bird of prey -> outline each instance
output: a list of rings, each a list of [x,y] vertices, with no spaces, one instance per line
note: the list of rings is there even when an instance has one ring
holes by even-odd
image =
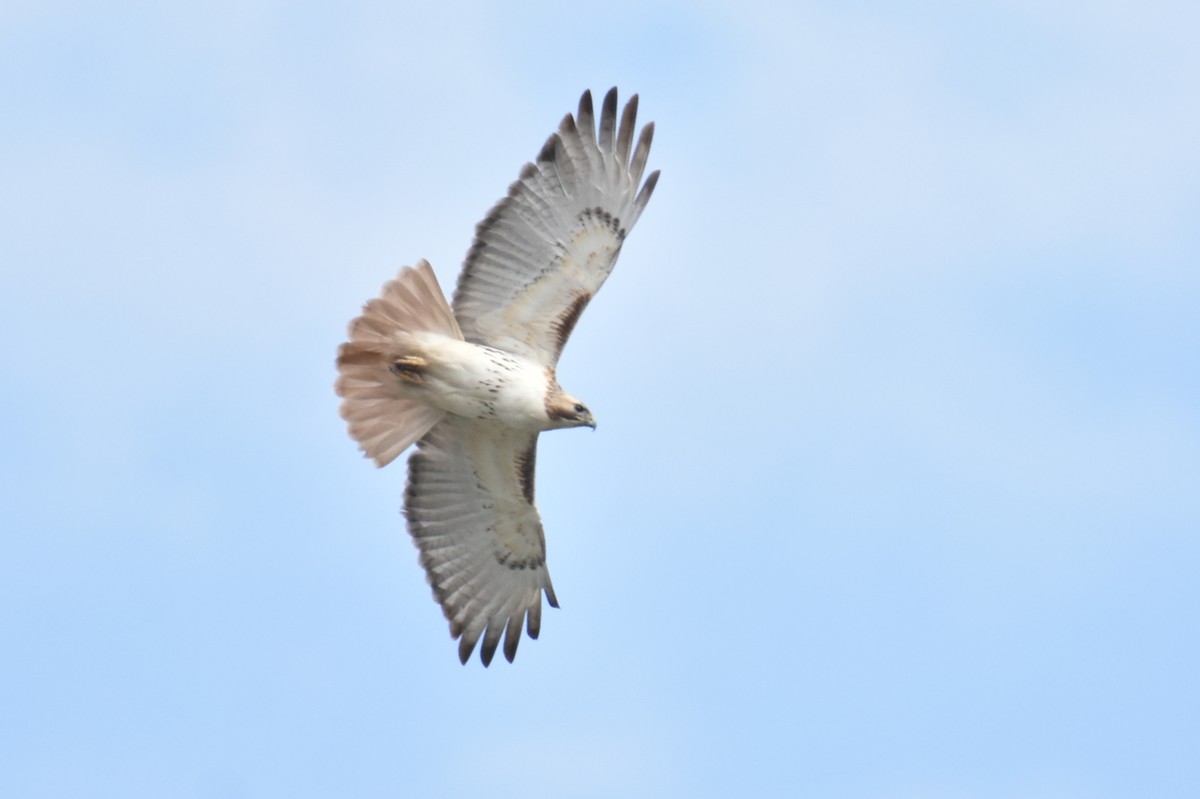
[[[547,567],[543,527],[533,498],[537,435],[551,429],[596,425],[589,408],[558,386],[555,369],[561,352],[580,315],[611,272],[626,237],[644,209],[658,180],[658,170],[642,181],[654,131],[653,122],[644,126],[634,142],[638,101],[634,94],[618,117],[616,88],[605,95],[597,127],[590,91],[583,94],[576,115],[568,115],[477,228],[450,305],[427,261],[401,271],[349,326],[349,340],[338,348],[336,393],[343,399],[340,412],[364,453],[382,468],[416,443],[409,461],[404,512],[429,583],[459,643],[459,658],[465,665],[481,638],[480,660],[488,666],[503,635],[505,659],[513,661],[524,626],[532,639],[539,636],[542,592],[551,606],[558,607]]]

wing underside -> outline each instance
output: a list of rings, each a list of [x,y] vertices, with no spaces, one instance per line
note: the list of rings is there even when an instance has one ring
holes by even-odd
[[[451,635],[460,639],[459,656],[465,664],[482,636],[481,661],[489,665],[503,634],[505,658],[511,662],[517,650],[523,625],[532,639],[539,635],[543,591],[552,607],[557,605],[545,561],[546,551],[540,518],[532,498],[537,435],[478,423],[457,417],[447,417],[427,434],[410,460],[404,512],[433,592],[450,623]]]
[[[616,88],[605,95],[597,132],[590,91],[583,95],[576,116],[567,115],[546,143],[535,162],[526,165],[507,193],[479,225],[455,293],[453,306],[465,339],[531,357],[553,368],[580,314],[611,272],[625,238],[646,205],[658,180],[657,170],[641,183],[653,135],[653,122],[643,128],[634,147],[638,96],[631,97],[618,120]]]

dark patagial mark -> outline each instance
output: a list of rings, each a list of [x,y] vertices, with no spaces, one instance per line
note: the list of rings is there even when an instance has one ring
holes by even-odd
[[[517,472],[524,498],[530,504],[534,504],[535,488],[535,472],[537,443],[535,439],[525,451],[519,454],[516,459]]]
[[[556,336],[556,353],[560,354],[584,310],[592,297],[590,293],[585,292],[578,295],[554,323],[554,328]]]

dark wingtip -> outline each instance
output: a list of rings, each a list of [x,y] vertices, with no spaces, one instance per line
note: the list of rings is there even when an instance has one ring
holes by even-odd
[[[660,175],[661,170],[654,170],[647,178],[644,184],[650,191],[656,185]]]
[[[635,200],[635,205],[640,208],[644,208],[648,202],[657,184],[661,170],[656,170],[647,177]]]
[[[593,114],[593,104],[591,91],[589,89],[584,91],[580,99],[577,117],[591,117]]]
[[[465,665],[468,661],[474,649],[475,642],[464,636],[460,641],[458,653],[461,664]]]
[[[613,86],[605,95],[602,106],[602,116],[607,116],[615,119],[616,115],[618,96],[617,86]]]
[[[526,629],[528,634],[531,639],[537,639],[540,631],[541,611],[541,605],[539,601],[529,610],[526,621]]]
[[[600,122],[600,130],[598,144],[602,152],[606,154],[613,152],[617,131],[617,89],[613,86],[606,94],[603,101]]]
[[[622,112],[617,135],[616,150],[621,165],[627,165],[631,150],[637,114],[638,102],[638,95],[634,94],[629,98]]]
[[[498,642],[498,638],[494,640],[485,640],[480,652],[481,660],[485,668],[489,666],[494,656]]]
[[[545,143],[537,158],[538,163],[552,162],[556,160],[559,138],[557,134],[552,134]]]

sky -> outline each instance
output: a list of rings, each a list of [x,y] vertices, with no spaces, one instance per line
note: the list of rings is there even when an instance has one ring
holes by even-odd
[[[1200,779],[1200,148],[1200,10],[1190,2],[687,2],[402,4],[361,2],[69,3],[16,0],[0,9],[0,390],[0,795],[15,797],[821,797],[825,799],[1108,799],[1193,796]],[[523,642],[515,663],[461,664],[399,516],[404,467],[377,470],[360,456],[337,414],[333,360],[349,319],[402,266],[426,257],[451,287],[477,222],[587,88],[602,92],[640,93],[642,119],[657,122],[650,167],[663,175],[610,280],[582,318],[560,363],[559,380],[597,414],[598,431],[556,431],[541,438],[537,492],[560,609],[545,611],[540,640]]]

